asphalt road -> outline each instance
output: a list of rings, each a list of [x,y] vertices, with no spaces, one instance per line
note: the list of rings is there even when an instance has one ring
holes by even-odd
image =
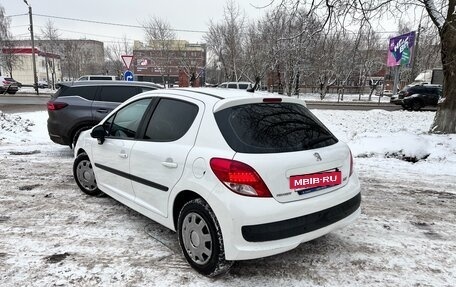
[[[50,99],[50,95],[41,94],[43,95],[21,94],[17,94],[13,96],[0,96],[0,110],[11,113],[16,112],[32,111],[45,110],[47,101]],[[364,110],[381,109],[389,111],[400,110],[400,106],[387,103],[361,102],[330,102],[310,101],[306,101],[307,105],[310,109],[320,109],[343,110]]]

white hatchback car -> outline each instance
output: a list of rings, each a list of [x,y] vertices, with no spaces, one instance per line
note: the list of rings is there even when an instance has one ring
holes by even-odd
[[[240,90],[202,88],[198,89],[171,89],[146,92],[129,99],[109,114],[98,126],[81,134],[75,147],[74,176],[79,187],[87,194],[97,196],[105,193],[155,221],[177,232],[184,256],[192,267],[204,275],[213,276],[227,271],[234,260],[253,259],[281,253],[296,247],[301,243],[319,237],[354,221],[360,214],[361,197],[359,180],[353,170],[353,160],[348,146],[337,139],[306,107],[302,100],[261,93],[251,93]]]

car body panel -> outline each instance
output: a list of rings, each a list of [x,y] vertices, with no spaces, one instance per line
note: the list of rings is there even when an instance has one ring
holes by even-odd
[[[167,209],[169,194],[181,177],[185,167],[188,154],[193,147],[205,109],[204,103],[198,100],[190,99],[185,99],[184,97],[174,96],[173,99],[181,100],[185,100],[198,106],[198,113],[189,130],[180,138],[174,141],[168,142],[137,141],[131,155],[130,164],[131,174],[136,177],[143,178],[149,182],[158,184],[158,187],[136,182],[132,182],[136,195],[136,202],[144,207],[165,217],[169,214]]]
[[[96,163],[105,162],[121,168],[127,173],[135,177],[157,182],[167,187],[168,191],[158,190],[132,180],[129,186],[126,182],[114,183],[115,174],[109,173],[98,175],[99,169],[95,169],[97,181],[101,182],[100,189],[119,201],[170,229],[175,230],[176,214],[173,210],[176,200],[180,194],[191,192],[203,198],[213,211],[220,226],[224,242],[225,258],[229,260],[241,260],[257,258],[277,254],[294,248],[301,243],[318,237],[353,222],[360,214],[360,208],[338,220],[310,232],[303,232],[295,236],[261,242],[247,241],[242,231],[244,227],[280,222],[313,214],[325,209],[331,209],[360,195],[360,185],[356,172],[350,174],[350,153],[348,147],[341,142],[322,148],[305,151],[274,154],[249,154],[236,152],[227,144],[218,127],[214,115],[214,111],[245,102],[262,102],[263,96],[244,95],[245,100],[239,99],[240,90],[232,92],[225,98],[223,92],[212,95],[210,89],[197,89],[193,90],[173,89],[148,92],[133,97],[112,111],[107,118],[116,113],[121,107],[141,98],[152,97],[171,97],[196,103],[200,107],[197,117],[187,132],[181,139],[171,143],[149,142],[141,140],[130,141],[124,145],[113,145],[108,137],[101,146],[88,132],[82,133],[75,147],[75,155],[86,150],[91,161]],[[241,195],[232,191],[219,180],[210,167],[211,158],[237,159],[251,165],[261,176],[275,196],[262,198]],[[296,174],[312,173],[336,168],[340,169],[344,178],[343,182],[338,186],[302,195],[292,193],[289,198],[281,199],[278,195],[282,189],[289,193],[289,177]],[[122,148],[133,150],[128,155],[129,163],[124,163],[115,157]],[[166,166],[162,162],[177,163],[177,168]],[[105,154],[99,150],[104,149],[112,155]],[[129,190],[131,185],[135,197]],[[314,154],[321,156],[321,162]],[[173,160],[167,161],[170,156]]]

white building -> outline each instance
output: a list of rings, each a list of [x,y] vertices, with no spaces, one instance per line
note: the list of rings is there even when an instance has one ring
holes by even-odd
[[[33,85],[34,81],[32,59],[32,47],[16,47],[14,48],[3,48],[2,53],[7,57],[2,57],[4,62],[6,58],[13,56],[15,58],[13,61],[12,76],[9,72],[5,67],[5,63],[3,62],[2,75],[6,75],[11,76],[17,81],[21,82],[24,85]],[[62,79],[62,73],[61,69],[60,56],[55,54],[43,52],[35,48],[35,54],[36,68],[38,81],[42,80],[52,82],[52,78],[57,82]]]

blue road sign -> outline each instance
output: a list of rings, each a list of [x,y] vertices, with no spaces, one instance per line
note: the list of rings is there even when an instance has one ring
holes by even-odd
[[[134,75],[132,71],[128,70],[126,71],[125,71],[124,75],[124,79],[127,81],[133,81]]]

